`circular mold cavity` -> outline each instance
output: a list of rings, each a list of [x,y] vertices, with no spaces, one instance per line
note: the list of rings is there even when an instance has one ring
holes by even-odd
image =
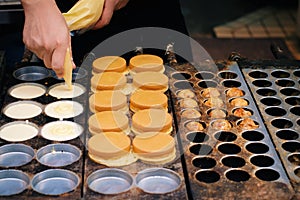
[[[295,153],[288,156],[289,163],[290,161],[293,165],[300,166],[300,153]]]
[[[273,169],[270,169],[266,168],[268,169],[260,169],[255,172],[255,176],[261,180],[266,181],[275,181],[275,180],[279,179],[280,175],[278,172]]]
[[[296,105],[300,105],[300,98],[298,97],[289,97],[285,99],[285,102],[290,105],[295,106]]]
[[[262,103],[267,106],[279,106],[281,104],[281,100],[277,98],[273,97],[265,97],[267,98],[263,98],[259,101]]]
[[[13,74],[14,78],[15,78],[22,81],[38,81],[46,78],[50,76],[50,72],[47,68],[40,66],[28,66],[20,68],[13,72]]]
[[[271,166],[275,163],[274,159],[269,156],[265,155],[258,155],[254,156],[250,158],[250,162],[254,165],[260,167],[269,167]]]
[[[298,118],[297,123],[300,127],[300,119],[299,120]]]
[[[193,166],[203,169],[210,169],[216,166],[217,163],[216,160],[210,157],[197,157],[192,160],[192,162]]]
[[[58,143],[54,144],[50,144],[40,148],[37,152],[36,157],[39,163],[40,163],[46,166],[55,167],[61,167],[69,165],[79,160],[82,154],[80,149],[73,145],[67,144]]]
[[[212,108],[214,109],[209,109],[207,112],[207,113],[211,118],[216,119],[221,118],[225,118],[227,115],[227,111],[223,109],[222,109]]]
[[[112,195],[117,194],[128,191],[132,186],[134,181],[132,176],[125,171],[120,169],[112,168],[103,168],[105,169],[100,169],[94,172],[88,176],[87,181],[88,187],[93,191],[101,194]]]
[[[181,183],[181,180],[179,175],[173,171],[165,168],[150,168],[141,171],[137,173],[135,180],[136,180],[137,187],[144,191],[144,192],[152,194],[164,194],[172,192],[176,190],[180,187]]]
[[[8,91],[9,95],[10,95],[15,98],[20,99],[34,99],[43,96],[46,92],[46,87],[40,84],[34,83],[23,83],[12,86]]]
[[[206,127],[206,126],[205,122],[199,121],[187,121],[184,125],[184,127],[188,129],[190,131],[201,131],[205,129]]]
[[[295,175],[299,177],[300,179],[300,168],[298,168],[294,170]]]
[[[296,96],[300,95],[300,90],[299,90],[295,88],[284,88],[280,90],[281,93],[286,96]]]
[[[212,79],[216,76],[211,72],[199,72],[195,74],[195,77],[198,79],[205,80]]]
[[[277,85],[281,87],[293,87],[295,84],[295,82],[289,79],[279,79],[275,81],[276,85]]]
[[[277,118],[279,119],[275,119],[271,121],[271,123],[274,127],[282,129],[289,128],[290,128],[294,125],[293,124],[290,120],[282,118]]]
[[[282,148],[286,151],[293,153],[296,152],[300,152],[300,143],[295,141],[290,141],[286,142],[282,144]]]
[[[189,150],[191,150],[189,151],[195,155],[208,155],[212,152],[213,148],[211,146],[204,144],[197,144],[190,146]]]
[[[222,132],[218,132],[213,136],[218,140],[224,142],[231,142],[236,140],[237,138],[237,137],[234,133],[226,131],[220,131]]]
[[[4,107],[3,111],[4,115],[5,115],[10,118],[13,119],[23,120],[33,118],[41,114],[43,110],[43,105],[39,103],[34,101],[29,101],[25,100],[23,101],[19,101],[11,103]]]
[[[223,79],[235,79],[239,76],[234,72],[228,72],[230,71],[226,72],[225,71],[218,73],[218,76]]]
[[[224,80],[223,82],[222,80],[222,84],[224,87],[231,88],[236,88],[241,86],[241,82],[233,80]]]
[[[206,142],[209,138],[209,137],[206,133],[202,132],[191,132],[187,134],[186,137],[188,141],[195,143],[201,143]]]
[[[14,170],[11,169],[7,170],[0,170],[0,196],[9,196],[18,194],[22,192],[29,187],[30,179],[28,175],[23,172],[19,170]]]
[[[258,131],[254,130],[250,131],[246,131],[242,133],[242,137],[246,140],[251,141],[260,141],[264,139],[264,134]]]
[[[220,180],[220,176],[219,173],[216,172],[211,170],[200,170],[195,173],[195,177],[197,181],[206,183],[211,184],[216,182]]]
[[[12,142],[22,142],[33,138],[38,135],[39,131],[39,129],[37,125],[33,123],[26,121],[12,121],[14,122],[7,123],[0,127],[0,138],[7,141]]]
[[[282,108],[278,107],[269,107],[265,109],[265,111],[268,115],[280,117],[281,116],[283,116],[287,114],[286,110]]]
[[[29,146],[22,144],[7,144],[0,147],[0,166],[5,168],[6,167],[17,167],[25,165],[30,162],[31,162],[35,154],[34,150]]]
[[[230,170],[226,172],[225,173],[226,178],[232,181],[237,182],[244,182],[249,180],[250,178],[250,177],[249,173],[243,170],[233,169],[235,170]]]
[[[284,129],[277,131],[276,134],[277,137],[283,140],[294,140],[298,139],[299,135],[296,131],[287,129]]]
[[[272,82],[271,82],[267,80],[255,80],[251,83],[254,85],[258,87],[268,87],[272,86]]]
[[[176,72],[171,75],[171,76],[173,79],[180,80],[189,80],[191,78],[191,74],[186,72]]]
[[[282,70],[278,70],[271,72],[271,75],[276,78],[286,78],[290,77],[290,73]]]
[[[296,106],[298,107],[294,107],[290,109],[290,112],[294,114],[295,115],[300,116],[300,106]]]
[[[37,174],[32,178],[31,182],[31,186],[33,190],[41,194],[48,195],[61,195],[72,191],[78,187],[80,180],[79,176],[73,172],[68,170],[60,169],[48,169]]]
[[[177,81],[174,83],[174,87],[178,89],[192,89],[194,86],[195,85],[191,82],[187,81]]]
[[[75,101],[63,100],[59,101],[56,101],[45,106],[45,114],[50,117],[58,119],[66,119],[75,117],[83,113],[83,106],[79,103]]]
[[[295,70],[293,73],[295,76],[300,77],[300,70]]]
[[[241,152],[241,148],[237,145],[232,143],[226,143],[219,145],[218,148],[219,151],[224,154],[237,154]]]
[[[258,143],[251,143],[247,144],[245,148],[250,152],[254,154],[260,154],[267,153],[269,151],[269,147],[265,144],[264,143],[260,143],[256,142]]]
[[[265,96],[275,96],[277,93],[275,90],[267,88],[264,88],[256,90],[256,92],[258,95]]]
[[[255,70],[257,71],[251,71],[249,74],[250,77],[255,78],[267,78],[268,76],[268,74],[262,71],[261,71]]]
[[[74,69],[73,68],[72,75],[72,81],[78,80],[83,78],[87,76],[88,72],[83,68],[82,67],[78,67]],[[53,70],[50,70],[50,73],[52,77],[58,80],[63,80],[63,78],[58,78],[56,74]]]
[[[199,81],[198,84],[199,87],[204,88],[216,88],[218,85],[218,83],[214,81],[208,80],[202,80],[204,81]]]
[[[232,111],[233,115],[237,117],[245,118],[249,117],[253,115],[253,111],[251,109],[247,108],[234,108]]]
[[[228,167],[233,168],[238,168],[242,167],[246,164],[245,160],[241,157],[237,156],[225,156],[227,157],[223,157],[221,160],[222,164]]]
[[[67,99],[74,98],[80,96],[85,93],[86,90],[82,85],[75,83],[72,84],[72,88],[71,91],[65,83],[59,83],[50,87],[47,93],[53,97],[60,99]]]

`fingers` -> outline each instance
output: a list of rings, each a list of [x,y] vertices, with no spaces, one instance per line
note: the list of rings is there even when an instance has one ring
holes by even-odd
[[[113,14],[115,7],[115,5],[111,2],[113,1],[107,1],[107,0],[104,2],[104,6],[102,14],[99,20],[95,25],[93,28],[94,29],[99,29],[109,24]]]
[[[52,68],[55,72],[57,76],[57,77],[62,78],[64,74],[64,63],[65,55],[67,51],[67,48],[63,47],[64,46],[60,46],[53,50],[51,65],[52,67]]]

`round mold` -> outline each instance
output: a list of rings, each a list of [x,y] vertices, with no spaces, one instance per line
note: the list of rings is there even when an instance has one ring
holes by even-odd
[[[299,167],[295,169],[294,172],[296,176],[300,178],[300,167]]]
[[[300,70],[296,70],[292,73],[297,77],[300,77]]]
[[[262,169],[258,169],[255,173],[255,176],[259,179],[265,181],[274,181],[280,178],[280,176],[279,171],[278,173],[275,169],[269,168],[260,168]]]
[[[86,90],[83,85],[82,85],[75,83],[72,84],[72,90],[69,90],[68,86],[64,83],[59,83],[49,87],[49,88],[47,93],[51,96],[56,98],[59,99],[69,99],[81,96],[83,94],[87,91]]]
[[[263,97],[265,98],[261,98],[260,102],[265,105],[268,106],[279,106],[281,104],[281,100],[279,98],[275,97]]]
[[[236,88],[241,86],[241,82],[234,80],[223,80],[221,83],[224,87],[229,88]]]
[[[193,89],[194,85],[193,83],[188,81],[182,80],[180,81],[175,81],[174,84],[173,84],[175,88],[180,89]]]
[[[164,168],[148,168],[137,173],[135,179],[137,187],[144,191],[144,192],[152,194],[164,194],[172,192],[177,190],[181,185],[181,179],[179,175],[175,172],[171,170]]]
[[[251,83],[257,87],[263,87],[263,88],[272,86],[272,82],[268,81],[270,80],[265,80],[260,79],[256,80],[255,80]]]
[[[255,130],[249,130],[242,132],[242,136],[245,140],[252,141],[260,141],[264,139],[264,134],[259,131]]]
[[[281,87],[292,87],[296,84],[295,83],[293,80],[289,79],[277,79],[275,82],[275,84]]]
[[[106,169],[101,169],[96,171],[89,175],[87,179],[88,188],[95,192],[108,195],[113,195],[128,191],[132,186],[134,182],[133,178],[130,174],[123,170],[114,168],[104,168]]]
[[[205,129],[206,127],[206,126],[205,122],[201,121],[195,121],[189,120],[184,123],[184,127],[190,131],[201,131]]]
[[[299,134],[295,131],[291,129],[281,129],[277,131],[276,132],[276,136],[281,139],[284,140],[297,140],[299,138]]]
[[[238,168],[243,167],[246,163],[246,162],[243,157],[237,156],[225,156],[221,159],[221,163],[225,166],[232,168]]]
[[[295,106],[291,108],[290,107],[290,112],[295,115],[298,116],[300,116],[300,106]]]
[[[295,153],[288,155],[288,158],[287,158],[289,162],[296,166],[300,166],[300,153]]]
[[[49,169],[36,174],[31,180],[31,188],[35,191],[41,194],[48,195],[55,195],[55,196],[64,194],[70,192],[74,190],[79,186],[80,180],[79,176],[75,173],[71,171],[62,169]]]
[[[28,66],[17,69],[13,73],[14,78],[15,78],[22,81],[38,81],[49,77],[50,76],[50,72],[47,68],[40,66]]]
[[[196,172],[194,176],[196,180],[203,183],[212,184],[218,182],[220,179],[220,174],[217,172],[213,170],[200,170]]]
[[[216,166],[217,163],[215,159],[210,157],[206,157],[208,156],[204,157],[194,157],[192,160],[192,165],[198,168],[205,169],[210,169]]]
[[[70,121],[54,121],[46,124],[42,127],[40,132],[42,137],[48,140],[55,141],[60,141],[60,142],[64,141],[68,141],[76,138],[82,134],[83,132],[83,127],[80,125],[74,122]]]
[[[176,80],[187,80],[191,79],[192,75],[190,73],[186,72],[175,72],[171,74],[171,77]]]
[[[201,132],[190,132],[186,134],[186,139],[191,142],[196,143],[201,143],[205,142],[209,140],[209,135],[205,134],[207,133]]]
[[[231,142],[236,140],[237,138],[236,134],[233,133],[228,131],[220,131],[214,134],[215,139],[219,140],[217,141],[226,142]]]
[[[224,109],[210,108],[212,109],[207,110],[207,113],[211,118],[216,119],[220,118],[224,118],[228,115],[226,110]],[[217,111],[217,114],[214,112]]]
[[[244,118],[252,116],[254,112],[250,108],[242,107],[236,107],[238,108],[233,108],[232,111],[231,111],[234,116]],[[244,112],[239,112],[235,113],[235,111],[238,111],[241,110]]]
[[[19,194],[21,193],[28,188],[30,181],[30,179],[28,175],[23,172],[19,170],[15,170],[9,169],[7,170],[0,170],[0,196],[9,196]]]
[[[5,106],[3,110],[4,115],[12,119],[23,120],[33,118],[39,115],[43,112],[43,105],[39,103],[34,101],[22,100],[23,101],[19,101],[11,103]]]
[[[85,69],[80,67],[76,67],[76,68],[72,70],[72,81],[78,80],[83,78],[87,76],[88,74],[88,73]],[[63,78],[58,78],[56,74],[53,70],[50,70],[50,73],[52,77],[58,80],[63,80]]]
[[[300,98],[298,97],[287,97],[285,100],[286,103],[293,106],[300,105]]]
[[[215,78],[215,74],[211,72],[205,71],[201,71],[203,72],[199,72],[194,75],[195,77],[196,78],[202,80],[206,80],[213,79]]]
[[[281,117],[287,114],[287,111],[284,109],[280,107],[274,106],[273,107],[269,107],[265,108],[265,111],[268,115],[277,117]]]
[[[253,155],[255,156],[251,156],[250,161],[252,164],[258,167],[268,167],[272,166],[275,162],[273,158],[267,155]]]
[[[63,100],[59,101],[57,101],[49,104],[45,106],[45,110],[44,111],[47,116],[58,119],[66,119],[75,117],[83,113],[83,106],[79,103],[75,101]]]
[[[211,80],[202,80],[198,82],[197,85],[201,88],[216,88],[218,85],[219,84],[215,81]]]
[[[268,76],[269,75],[265,72],[257,70],[252,70],[254,71],[249,72],[249,76],[256,79],[261,78],[267,78]]]
[[[221,143],[217,148],[221,153],[230,155],[233,154],[237,154],[241,152],[241,147],[240,147],[237,145],[233,143]]]
[[[275,90],[268,88],[260,88],[256,90],[256,93],[261,96],[270,97],[268,96],[273,96],[277,95],[277,92]]]
[[[12,142],[22,142],[33,138],[38,135],[39,131],[39,127],[35,124],[27,121],[12,121],[14,122],[10,122],[0,127],[0,138],[7,141]]]
[[[189,150],[192,154],[197,155],[208,155],[212,153],[213,149],[210,145],[204,144],[193,144],[195,145],[191,145],[189,148]]]
[[[7,144],[0,147],[0,166],[5,168],[12,167],[17,167],[25,165],[31,162],[35,155],[35,153],[34,149],[29,146],[22,144]]]
[[[250,178],[250,177],[249,173],[244,170],[238,169],[231,169],[225,172],[225,177],[230,180],[236,182],[244,182],[249,180]]]
[[[56,144],[51,144],[44,146],[39,149],[38,150],[36,154],[36,158],[38,162],[46,166],[53,167],[61,167],[65,166],[70,165],[79,160],[82,154],[81,150],[75,146],[74,145],[59,143],[54,143]]]
[[[290,77],[290,73],[286,71],[282,70],[275,70],[271,72],[271,75],[276,78],[289,78]]]
[[[230,71],[222,71],[218,73],[218,77],[222,78],[223,79],[235,79],[239,76],[234,72]]]
[[[281,88],[280,93],[286,96],[296,96],[300,95],[300,90],[296,88],[290,87],[286,87],[282,89]]]
[[[13,86],[8,89],[8,94],[13,97],[19,99],[25,99],[23,100],[34,99],[43,96],[46,92],[47,88],[44,86],[40,84],[36,83],[22,83]]]
[[[284,150],[289,152],[292,153],[296,152],[300,152],[300,142],[296,141],[288,141],[283,143],[281,144],[283,145],[281,145]]]
[[[245,147],[246,150],[254,154],[263,154],[268,152],[269,150],[269,146],[267,144],[260,142],[250,142],[246,144]]]
[[[273,126],[277,128],[282,129],[291,128],[293,126],[293,122],[288,119],[282,118],[275,118],[277,119],[273,119],[271,122],[272,126]]]

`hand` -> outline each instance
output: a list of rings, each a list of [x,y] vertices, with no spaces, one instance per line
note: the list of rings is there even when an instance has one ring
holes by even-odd
[[[24,9],[25,17],[25,21],[23,33],[23,40],[27,48],[38,56],[39,58],[43,60],[47,68],[51,68],[54,70],[58,77],[62,77],[64,72],[63,69],[65,55],[67,51],[67,48],[71,47],[71,40],[69,31],[66,23],[64,18],[58,8],[54,0],[22,0],[22,4]],[[73,66],[75,69],[75,64]]]
[[[129,0],[104,0],[104,5],[101,17],[100,18],[93,28],[94,29],[99,29],[109,24],[115,10],[118,10],[126,6]]]

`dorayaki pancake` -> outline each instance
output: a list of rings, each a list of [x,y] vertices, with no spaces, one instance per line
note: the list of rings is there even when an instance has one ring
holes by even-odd
[[[147,109],[143,110],[140,110],[135,113],[132,117],[132,131],[137,135],[142,134],[145,132],[162,132],[168,134],[170,134],[172,130],[172,117],[169,113],[164,110],[160,109]]]
[[[143,55],[138,55],[131,58],[129,62],[129,68],[131,72],[136,73],[148,71],[162,72],[164,71],[163,60],[159,56],[147,54],[141,54]]]
[[[134,89],[149,90],[159,90],[163,92],[165,92],[168,88],[168,77],[165,75],[161,73],[155,72],[140,72],[142,73],[137,73],[137,74],[133,76],[133,82],[132,84]]]
[[[112,110],[115,111],[119,110],[125,113],[128,112],[127,99],[126,95],[125,95],[121,92],[117,90],[106,90],[102,91],[98,91],[98,92],[93,94],[89,99],[90,110],[93,112],[110,111]]]
[[[138,90],[131,95],[130,100],[130,108],[133,112],[137,112],[139,110],[147,109],[151,108],[155,108],[167,110],[168,99],[166,95],[165,94],[158,91],[149,91],[151,90],[146,91],[142,90]]]
[[[104,73],[95,74],[91,79],[91,86],[93,90],[122,90],[126,85],[127,80],[124,74],[116,72],[102,72]]]
[[[162,164],[170,161],[174,159],[175,157],[175,141],[173,137],[167,134],[161,133],[159,133],[149,137],[143,137],[137,136],[134,138],[132,143],[133,147],[133,151],[136,156],[143,161]]]
[[[129,120],[127,116],[123,113],[120,111],[102,111],[104,112],[99,112],[94,114],[88,119],[89,129],[92,134],[96,134],[104,132],[123,132],[127,134],[129,133]]]
[[[117,56],[105,56],[98,58],[95,60],[94,60],[92,65],[93,67],[93,72],[97,73],[108,72],[117,72],[124,73],[122,72],[126,71],[126,61],[124,58]]]

